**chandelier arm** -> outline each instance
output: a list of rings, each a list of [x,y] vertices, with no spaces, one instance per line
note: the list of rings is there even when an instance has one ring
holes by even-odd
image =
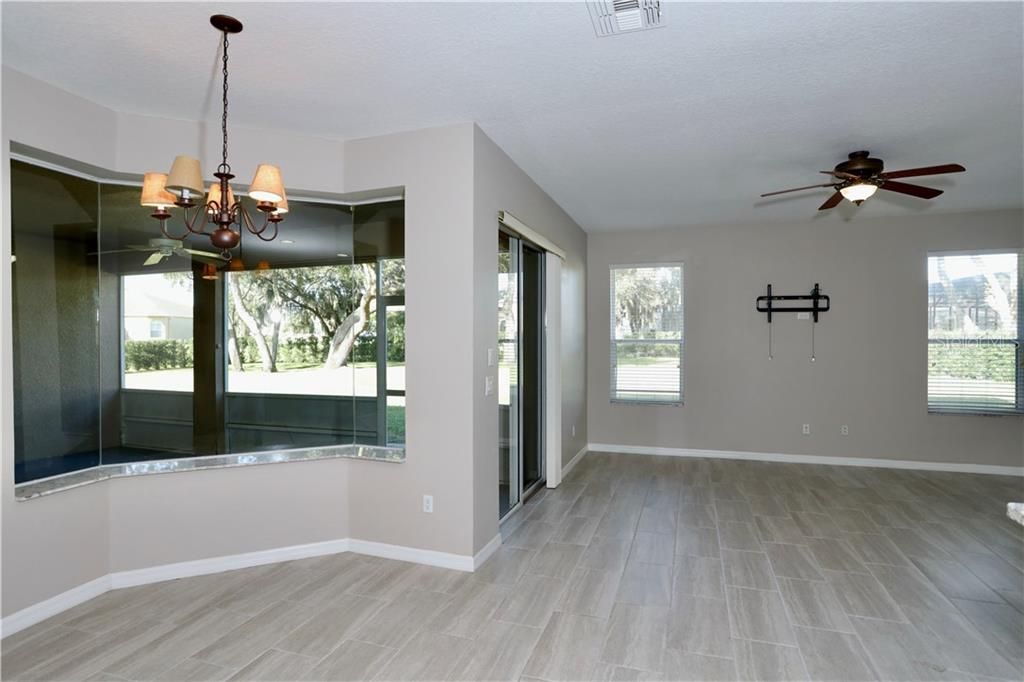
[[[187,229],[179,236],[175,236],[169,233],[167,229],[167,218],[163,218],[159,220],[161,232],[166,238],[177,241],[183,241],[192,231]]]
[[[271,220],[268,212],[263,219],[263,226],[257,229],[252,217],[246,209],[240,204],[240,213],[244,219],[244,222],[240,220],[240,229],[244,225],[251,235],[255,236],[266,242],[272,242],[275,237],[278,236],[278,224],[281,220]],[[263,237],[263,232],[270,226],[270,222],[274,224],[273,231],[273,237]]]
[[[252,234],[257,234],[255,226],[247,209],[239,201],[238,208],[238,219],[239,231],[241,231],[243,227]]]
[[[275,237],[266,238],[262,236],[271,223],[281,222],[278,220],[276,221],[271,219],[271,214],[267,213],[262,227],[257,229],[248,211],[243,208],[242,214],[243,213],[245,220],[245,228],[252,234],[260,238],[264,241],[272,241]],[[275,225],[274,233],[276,238],[277,229]]]
[[[184,209],[184,223],[189,233],[196,235],[210,236],[204,229],[207,223],[208,213],[207,214],[209,204],[204,203],[195,207],[195,212],[190,220],[188,216],[188,209]],[[196,225],[201,217],[203,219],[199,230],[194,229]],[[215,201],[210,203],[215,205]]]
[[[269,215],[263,227],[260,231],[252,233],[260,239],[265,242],[273,241],[277,237],[278,231],[278,221],[269,220]],[[273,225],[273,232],[271,236],[267,237],[263,236],[263,234],[270,225]]]

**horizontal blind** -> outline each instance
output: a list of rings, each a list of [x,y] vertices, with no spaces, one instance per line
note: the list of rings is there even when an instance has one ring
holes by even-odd
[[[928,261],[928,410],[934,412],[985,414],[1009,414],[1024,413],[1023,376],[1021,341],[1021,287],[1020,254],[1011,252],[930,255]]]
[[[683,398],[683,273],[681,264],[634,266],[613,266],[610,270],[611,337],[610,346],[611,400],[621,402],[680,404]]]

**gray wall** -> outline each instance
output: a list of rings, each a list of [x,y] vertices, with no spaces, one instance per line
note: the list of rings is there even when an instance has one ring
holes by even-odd
[[[474,388],[472,366],[466,359],[473,356],[472,226],[473,124],[457,125],[345,142],[343,191],[352,192],[399,186],[405,188],[406,340],[406,462],[399,466],[350,468],[350,533],[352,538],[465,555],[473,551],[473,469],[471,420]],[[434,513],[422,512],[422,495],[434,496]]]
[[[6,615],[107,574],[109,563],[108,503],[105,486],[88,486],[56,497],[48,504],[17,503],[14,496],[14,437],[11,398],[13,394],[12,309],[10,296],[12,267],[0,267],[0,359],[2,470],[2,596],[2,613]],[[114,112],[58,90],[5,68],[2,75],[2,140],[0,176],[2,180],[0,259],[8,264],[11,244],[9,149],[10,139],[43,148],[59,136],[62,154],[111,168],[115,159],[111,143],[116,132]]]
[[[587,268],[587,234],[479,128],[474,126],[473,159],[474,241],[474,385],[477,390],[472,423],[474,428],[476,516],[478,523],[474,533],[476,550],[480,549],[497,532],[498,424],[497,395],[484,396],[482,391],[487,373],[495,374],[496,368],[487,367],[487,348],[496,348],[498,323],[497,284],[498,210],[508,211],[566,251],[567,259],[563,265],[561,278],[562,452],[547,455],[560,457],[563,465],[585,446],[587,438],[586,395],[586,316],[585,283]]]
[[[796,225],[746,225],[682,228],[675,230],[591,234],[588,241],[588,407],[591,444],[704,449],[1024,466],[1024,419],[1018,416],[998,417],[931,415],[926,412],[927,344],[927,252],[970,249],[1020,249],[1024,243],[1021,227],[1024,216],[1020,210]],[[609,264],[684,261],[685,326],[684,403],[682,407],[628,406],[609,402]],[[754,311],[755,299],[770,281],[778,294],[807,293],[816,281],[832,299],[832,311],[823,315],[816,329],[817,361],[810,362],[810,322],[781,314],[773,324],[775,359],[768,361],[766,316]],[[812,424],[811,436],[800,435],[803,423]],[[840,436],[840,425],[849,424],[850,436]]]
[[[96,484],[31,501],[17,502],[14,493],[13,395],[11,268],[0,269],[0,421],[2,510],[2,612],[5,616],[117,570],[347,537],[348,465],[395,466],[342,460],[280,465],[153,477],[142,483],[135,479]],[[204,155],[207,171],[216,166],[217,143],[213,126],[118,113],[4,67],[0,179],[2,183],[0,257],[8,264],[11,244],[9,161],[11,140],[104,169],[135,174],[166,166],[177,152]],[[232,129],[240,168],[253,168],[269,145],[291,187],[312,192],[338,192],[341,181],[342,142],[238,127]],[[191,510],[181,512],[186,499]]]
[[[348,536],[348,473],[355,462],[338,459],[115,479],[87,487],[109,493],[109,571],[116,572],[180,562],[340,539]],[[55,499],[65,495],[60,493],[50,496]]]

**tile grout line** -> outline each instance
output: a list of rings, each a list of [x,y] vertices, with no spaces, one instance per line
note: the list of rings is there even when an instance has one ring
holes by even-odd
[[[779,600],[782,604],[784,613],[794,637],[795,645],[806,675],[809,680],[813,679],[797,637],[796,627],[782,593],[778,577],[775,573],[775,569],[765,550],[766,560],[768,563],[769,572],[775,585],[775,591],[778,596]],[[755,522],[753,525],[759,537],[758,538],[763,551],[765,543],[761,535],[760,527]],[[791,514],[789,518],[792,520]]]

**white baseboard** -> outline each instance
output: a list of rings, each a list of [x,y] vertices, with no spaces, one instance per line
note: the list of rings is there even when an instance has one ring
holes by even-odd
[[[110,590],[111,584],[109,574],[83,584],[28,607],[3,618],[0,624],[0,638],[4,638],[96,597]]]
[[[350,539],[334,540],[210,558],[162,565],[139,569],[117,572],[110,574],[111,589],[116,589],[165,581],[175,579],[215,573],[292,560],[340,553],[350,550]]]
[[[579,462],[591,447],[590,444],[586,445],[563,467],[562,474],[563,479]]]
[[[599,443],[592,443],[587,446],[588,451],[615,453],[697,458],[732,459],[777,462],[887,468],[1017,476],[1024,476],[1024,467],[962,463],[949,463],[911,460],[899,460],[853,457],[840,457],[736,451],[637,446]]]
[[[350,551],[362,554],[463,571],[472,572],[474,568],[474,557],[470,555],[463,555],[362,540],[352,538],[348,540]]]
[[[473,571],[481,566],[499,549],[502,544],[502,537],[499,531],[473,558]]]
[[[341,553],[346,551],[463,571],[471,572],[501,545],[500,533],[476,557],[346,538],[327,541],[162,565],[108,574],[16,612],[0,620],[0,638],[4,638],[111,590],[292,560]]]

